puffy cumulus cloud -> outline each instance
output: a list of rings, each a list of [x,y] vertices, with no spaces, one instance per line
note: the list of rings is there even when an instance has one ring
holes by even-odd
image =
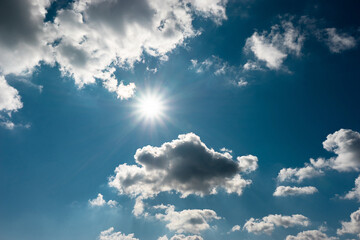
[[[105,201],[102,194],[99,193],[97,197],[98,198],[88,200],[90,206],[93,207],[97,207],[107,205],[111,207],[115,207],[119,204],[117,202],[113,200],[109,200],[108,202]]]
[[[236,162],[228,152],[221,153],[207,147],[200,139],[201,138],[193,133],[179,135],[178,138],[170,142],[166,142],[159,147],[148,146],[138,149],[134,157],[137,165],[120,164],[115,170],[115,175],[109,178],[109,185],[117,189],[120,194],[124,194],[134,197],[138,197],[139,201],[137,205],[137,213],[140,214],[143,207],[142,199],[155,196],[161,192],[167,192],[174,191],[180,193],[182,197],[186,197],[190,194],[202,196],[210,194],[216,194],[218,189],[223,189],[228,193],[234,193],[241,195],[245,187],[251,184],[251,180],[246,180],[241,177],[240,173],[248,173],[257,169],[257,158],[251,155],[237,158]]]
[[[44,22],[47,10],[52,0],[15,0],[13,1],[1,1],[0,6],[0,71],[4,74],[22,74],[31,72],[35,66],[42,62],[51,64],[58,62],[62,74],[71,76],[79,87],[87,84],[94,83],[96,79],[103,81],[104,87],[113,92],[121,99],[127,99],[133,96],[136,87],[134,83],[127,84],[117,80],[114,74],[116,67],[130,68],[137,61],[142,60],[144,52],[164,60],[171,51],[178,46],[183,44],[186,39],[197,36],[201,32],[193,28],[192,21],[196,15],[211,19],[219,24],[226,19],[225,9],[227,0],[190,1],[174,0],[163,1],[159,0],[76,0],[68,8],[59,10],[53,22]]]
[[[335,53],[339,53],[346,50],[356,47],[357,43],[354,37],[346,33],[338,33],[338,31],[334,28],[326,28],[325,30],[326,36],[325,41],[329,48],[331,52]]]
[[[175,211],[175,207],[172,205],[165,206],[161,205],[159,206],[155,206],[155,208],[165,209],[165,214],[158,213],[154,216],[161,221],[169,222],[166,226],[169,230],[174,231],[178,233],[185,233],[198,234],[202,231],[206,230],[210,228],[209,222],[215,219],[221,219],[217,215],[215,211],[207,209],[199,210],[201,209],[191,209],[179,211]]]
[[[355,199],[360,202],[360,175],[355,181],[355,187],[344,196],[343,199]]]
[[[30,72],[41,60],[49,63],[53,62],[51,47],[49,43],[53,41],[52,34],[49,33],[49,23],[44,23],[46,9],[50,4],[50,0],[37,0],[33,1],[27,0],[14,0],[10,1],[0,1],[0,8],[0,72],[5,75],[10,74],[22,74]]]
[[[0,111],[13,112],[15,112],[23,107],[23,103],[21,102],[21,98],[18,91],[14,88],[8,84],[4,76],[0,76]]]
[[[139,240],[139,239],[134,237],[134,234],[131,234],[127,235],[120,232],[115,232],[113,227],[110,228],[106,230],[101,232],[98,238],[98,240]]]
[[[337,155],[334,159],[330,159],[330,166],[334,169],[341,171],[360,171],[360,133],[349,129],[340,129],[340,130],[328,135],[326,140],[323,142],[323,146],[327,151],[333,152]]]
[[[200,236],[196,235],[186,236],[182,234],[178,235],[174,235],[172,238],[171,236],[170,240],[202,240],[204,239]],[[163,236],[163,237],[158,238],[158,240],[169,240],[169,239],[167,236]]]
[[[278,186],[273,194],[273,196],[282,196],[280,197],[289,196],[308,195],[314,194],[314,193],[318,192],[317,188],[313,187],[314,186],[298,187],[282,186]]]
[[[317,230],[307,230],[309,231],[304,231],[297,234],[296,236],[290,235],[286,237],[286,240],[335,240],[339,238],[335,237],[330,237],[321,231]]]
[[[305,39],[305,35],[301,32],[299,28],[294,26],[291,19],[287,20],[282,20],[281,24],[277,24],[272,27],[270,33],[266,31],[262,32],[263,33],[254,32],[253,35],[246,40],[245,49],[247,52],[251,51],[255,56],[259,60],[265,63],[268,68],[273,69],[280,69],[286,57],[290,54],[300,55],[303,43]],[[245,70],[259,69],[260,67],[254,62],[251,61],[244,65]]]
[[[328,159],[322,158],[314,159],[310,159],[310,163],[305,163],[305,166],[302,168],[285,168],[281,169],[277,177],[278,181],[282,182],[287,181],[297,182],[301,182],[305,179],[313,178],[314,177],[324,175],[324,170],[334,169],[340,172],[355,171],[360,171],[360,133],[349,129],[341,129],[328,135],[326,139],[323,143],[323,146],[327,151],[335,153],[337,156]]]
[[[220,19],[226,19],[225,8],[226,2],[219,0],[197,1],[181,1],[175,0],[163,1],[157,0],[153,1],[143,0],[128,1],[112,0],[79,0],[74,3],[72,8],[60,11],[54,21],[60,41],[56,47],[56,60],[60,63],[62,72],[73,76],[77,84],[81,85],[94,82],[96,78],[105,80],[105,87],[112,86],[110,90],[119,93],[117,83],[113,74],[112,65],[124,67],[130,66],[135,62],[141,60],[143,52],[162,59],[166,59],[166,55],[178,46],[183,44],[186,38],[194,37],[200,33],[192,27],[193,13],[206,17],[211,18],[220,23]]]
[[[356,234],[360,239],[360,209],[356,211],[352,213],[351,213],[349,222],[342,221],[341,223],[342,227],[336,231],[338,235],[349,234]]]
[[[304,164],[306,165],[302,168],[285,168],[281,169],[277,177],[278,181],[283,182],[287,181],[294,182],[301,182],[305,179],[307,179],[315,177],[324,175],[324,172],[320,169],[318,169],[313,166],[309,164]]]
[[[308,218],[302,215],[296,214],[289,216],[284,216],[277,214],[273,215],[269,215],[260,219],[256,219],[252,218],[247,221],[244,226],[244,230],[245,229],[249,232],[256,234],[261,234],[265,233],[269,235],[274,231],[275,227],[282,227],[287,228],[297,226],[308,226],[309,222]]]

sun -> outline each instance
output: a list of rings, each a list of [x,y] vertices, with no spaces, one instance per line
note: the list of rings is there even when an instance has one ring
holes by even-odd
[[[152,94],[148,93],[148,94],[140,96],[139,97],[137,101],[136,108],[136,112],[138,116],[141,116],[139,120],[152,121],[150,122],[161,121],[165,116],[165,110],[166,108],[165,103],[163,99],[160,94]]]
[[[150,118],[156,118],[163,114],[163,109],[164,107],[162,102],[159,98],[152,96],[147,96],[140,100],[139,106],[139,110],[141,114],[145,117]]]

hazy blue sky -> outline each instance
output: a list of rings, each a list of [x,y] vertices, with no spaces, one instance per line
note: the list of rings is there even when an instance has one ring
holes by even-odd
[[[360,110],[360,76],[359,59],[360,22],[358,1],[211,0],[52,0],[6,0],[0,2],[0,240],[139,240],[219,240],[246,239],[327,240],[360,238]]]

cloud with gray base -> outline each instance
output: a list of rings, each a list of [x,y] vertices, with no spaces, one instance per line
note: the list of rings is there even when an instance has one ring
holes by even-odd
[[[346,33],[338,33],[338,30],[335,28],[328,28],[324,30],[326,34],[325,42],[329,48],[331,52],[335,53],[339,53],[353,48],[357,45],[356,39],[352,36]]]
[[[135,215],[141,215],[143,208],[142,199],[153,197],[162,192],[175,192],[180,193],[182,198],[184,198],[191,194],[202,196],[212,194],[216,194],[219,189],[224,189],[228,194],[233,193],[241,195],[245,187],[251,184],[251,180],[244,180],[240,174],[245,173],[249,173],[256,170],[258,161],[257,157],[251,155],[238,157],[235,161],[228,152],[223,153],[217,152],[213,149],[207,147],[200,139],[201,138],[193,133],[179,135],[178,138],[170,142],[166,142],[159,147],[146,146],[137,150],[134,157],[137,165],[120,164],[115,170],[115,175],[110,177],[109,181],[109,185],[117,189],[118,193],[138,198],[135,206],[138,210]]]
[[[251,233],[258,234],[266,234],[271,235],[275,228],[276,227],[282,227],[287,228],[297,226],[308,226],[310,222],[309,222],[308,218],[304,216],[299,214],[295,214],[290,216],[285,216],[277,214],[273,215],[270,215],[266,216],[261,219],[256,219],[252,218],[248,220],[245,224],[243,228],[246,230]]]
[[[316,188],[312,186],[300,187],[282,186],[278,186],[273,194],[273,196],[280,197],[290,196],[309,195],[313,194],[319,191]]]
[[[299,233],[295,236],[291,235],[286,236],[286,240],[336,240],[339,238],[335,237],[330,237],[326,234],[323,232],[319,230],[307,230],[309,231],[304,231]]]
[[[175,206],[171,205],[166,206],[162,205],[153,207],[155,208],[165,210],[164,214],[159,213],[154,216],[161,221],[169,222],[166,226],[169,230],[174,231],[178,233],[183,233],[198,234],[202,231],[206,230],[210,228],[209,222],[214,220],[221,219],[217,215],[215,211],[208,209],[190,209],[179,211],[175,211]]]

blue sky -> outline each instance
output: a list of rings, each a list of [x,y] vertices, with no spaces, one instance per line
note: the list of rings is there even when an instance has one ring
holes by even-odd
[[[16,0],[0,2],[0,239],[59,240],[71,239],[82,240],[148,240],[283,239],[289,240],[334,239],[358,239],[360,235],[360,114],[358,105],[360,101],[359,36],[360,31],[359,4],[355,1],[310,1],[213,0],[123,1],[119,0],[33,1]]]

